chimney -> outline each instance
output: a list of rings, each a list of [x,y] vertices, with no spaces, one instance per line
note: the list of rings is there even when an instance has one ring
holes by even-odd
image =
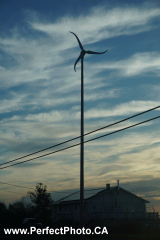
[[[116,206],[119,207],[119,180],[117,180],[117,195]]]
[[[110,184],[106,184],[106,189],[109,190],[110,190]]]
[[[119,180],[117,180],[117,184],[118,190],[119,192]]]

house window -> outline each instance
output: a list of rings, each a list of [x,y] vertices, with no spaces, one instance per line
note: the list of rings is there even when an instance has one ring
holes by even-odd
[[[134,205],[131,205],[131,212],[134,213]]]
[[[125,207],[125,212],[129,213],[128,212],[128,204],[126,204]]]

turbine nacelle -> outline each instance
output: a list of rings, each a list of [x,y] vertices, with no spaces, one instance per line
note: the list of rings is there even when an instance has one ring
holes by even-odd
[[[85,51],[79,39],[75,33],[71,32],[70,33],[74,34],[77,39],[78,42],[81,49],[80,55],[76,61],[74,65],[74,69],[76,73],[76,65],[80,59],[82,59],[86,53],[89,54],[103,54],[108,51],[109,50],[107,50],[103,52],[94,52],[89,50]]]
[[[83,49],[80,53],[81,56],[84,56],[86,53],[85,49],[84,51]]]

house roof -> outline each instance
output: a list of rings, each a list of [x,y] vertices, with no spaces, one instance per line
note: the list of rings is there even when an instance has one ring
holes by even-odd
[[[118,190],[118,189],[117,185],[116,187],[110,187],[110,190],[108,190],[105,188],[89,189],[84,190],[84,200],[87,201],[90,199],[95,197],[104,193],[104,192],[109,193],[114,190]],[[50,205],[68,204],[74,202],[79,202],[80,198],[80,191],[76,191],[78,192],[73,193],[62,198],[57,201],[56,201]],[[146,200],[126,190],[120,187],[119,186],[119,190],[122,191],[123,191],[133,196],[146,203],[148,203],[150,202]]]

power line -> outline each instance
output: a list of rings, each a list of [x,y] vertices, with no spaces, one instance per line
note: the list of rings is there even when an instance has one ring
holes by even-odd
[[[157,117],[149,119],[133,125],[131,125],[127,127],[111,132],[107,134],[102,135],[98,137],[96,137],[86,141],[83,142],[85,143],[89,143],[87,142],[93,141],[100,138],[111,135],[112,134],[128,129],[139,125],[153,120],[160,118],[160,116],[157,116]],[[21,164],[27,162],[43,157],[53,154],[58,152],[63,151],[76,146],[80,145],[80,143],[78,143],[62,149],[54,151],[55,152],[48,153],[34,158],[20,162],[12,164],[11,165],[0,168],[1,169],[7,168],[15,165]]]
[[[4,182],[0,182],[0,184],[5,184],[17,187],[29,189],[34,189],[32,188],[26,187],[12,184]]]
[[[22,188],[30,189],[34,190],[36,189],[22,186],[16,185],[9,183],[4,182],[0,182],[0,184],[5,184],[17,187]],[[64,193],[70,193],[68,192],[62,192],[56,191],[52,190],[54,191],[50,190],[50,192]],[[1,190],[1,189],[0,188],[0,190]]]
[[[154,110],[158,108],[160,108],[160,106],[156,106],[158,107],[155,107],[151,109],[147,110],[143,112],[141,112],[137,114],[133,115],[129,117],[113,123],[108,125],[92,131],[85,134],[83,135],[86,136],[93,133],[101,130],[112,126],[128,120],[135,117],[143,114]],[[17,158],[13,160],[11,160],[5,163],[1,163],[0,166],[16,161],[24,158],[47,150],[61,145],[77,139],[81,137],[79,136],[74,138],[73,138],[60,143],[38,151],[32,153],[21,157]]]
[[[69,192],[57,191],[52,190],[54,191],[50,190],[50,192],[63,193],[71,193]]]
[[[63,200],[75,194],[80,192],[81,191],[77,191],[73,193],[67,192],[59,192],[55,191],[53,192],[62,193],[66,193],[70,194],[62,198],[61,199],[57,198],[56,199]],[[18,194],[23,195],[25,194],[23,193],[17,192],[4,189],[0,189],[0,191],[4,191]],[[99,189],[84,190],[86,191],[90,191],[103,189],[104,191],[104,188],[98,188]],[[18,187],[22,187],[23,188],[22,186],[18,186]],[[85,194],[89,194],[91,193],[87,193]],[[28,196],[23,196],[26,197]],[[9,185],[11,185],[10,183]],[[14,184],[13,186],[15,186]],[[55,197],[53,198],[55,199]]]

